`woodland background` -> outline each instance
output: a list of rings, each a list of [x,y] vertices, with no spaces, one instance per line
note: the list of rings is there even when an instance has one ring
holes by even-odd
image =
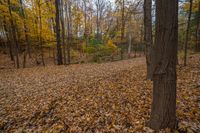
[[[144,28],[143,1],[139,0],[118,0],[114,1],[104,0],[65,0],[56,2],[52,0],[1,0],[0,3],[0,29],[1,53],[9,55],[12,62],[9,62],[7,56],[1,55],[1,64],[9,64],[9,67],[13,66],[20,67],[29,67],[37,65],[53,64],[66,64],[75,63],[94,62],[111,61],[143,55],[145,53]],[[189,51],[199,51],[199,36],[198,32],[199,28],[199,0],[193,0],[190,19],[187,17],[190,13],[190,1],[179,1],[179,43],[178,47],[180,56],[182,57],[186,56],[186,44]],[[155,1],[152,4],[152,34],[154,39],[155,27]]]
[[[156,131],[164,132],[168,133],[172,132],[181,133],[196,133],[200,132],[200,31],[200,0],[157,0],[155,1],[149,0],[48,0],[0,0],[0,131],[5,132],[88,132],[117,132],[121,133],[142,132],[152,133]]]

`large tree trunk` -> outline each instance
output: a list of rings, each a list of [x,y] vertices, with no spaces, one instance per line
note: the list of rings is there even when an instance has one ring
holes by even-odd
[[[15,26],[13,20],[12,12],[11,9],[10,0],[8,0],[8,5],[10,17],[10,20],[12,32],[13,40],[15,44],[15,49],[16,63],[17,68],[21,67],[19,65],[19,54],[18,50],[19,46],[17,38]]]
[[[152,0],[144,0],[144,40],[146,48],[145,51],[146,56],[147,72],[147,79],[151,79],[152,77],[152,61],[151,57],[152,45],[153,41],[152,43],[152,17],[151,13],[152,5]]]
[[[190,5],[188,19],[186,33],[185,47],[184,50],[184,66],[188,65],[187,64],[187,54],[188,46],[189,36],[190,28],[191,16],[192,10],[193,0],[190,0]]]
[[[62,53],[60,39],[60,20],[59,22],[60,16],[59,12],[60,4],[60,0],[55,0],[56,15],[56,31],[57,45],[57,59],[58,65],[62,65],[63,64],[62,59]]]
[[[163,129],[168,128],[174,129],[176,125],[176,86],[177,76],[176,72],[177,56],[178,33],[178,0],[156,0],[156,29],[154,53],[153,62],[154,60],[153,83],[153,99],[151,111],[150,123],[150,127],[155,130]]]

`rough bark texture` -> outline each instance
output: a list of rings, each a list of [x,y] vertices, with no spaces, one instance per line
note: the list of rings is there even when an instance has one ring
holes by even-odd
[[[190,0],[190,5],[188,19],[187,25],[186,36],[185,44],[184,53],[184,66],[188,65],[187,64],[187,52],[188,46],[189,36],[190,28],[191,16],[192,10],[193,0]]]
[[[178,0],[156,0],[156,26],[155,45],[154,50],[155,50],[153,59],[154,63],[153,80],[153,99],[151,111],[150,123],[150,127],[155,130],[163,129],[168,128],[174,129],[176,125],[176,82],[177,78],[176,71],[177,55],[178,33]]]
[[[152,0],[144,0],[144,40],[146,48],[145,51],[146,56],[147,72],[147,79],[151,79],[152,77],[152,60],[151,62],[152,58],[151,60],[152,43],[153,43],[152,40],[152,17],[151,13],[152,5]]]
[[[63,64],[62,59],[62,52],[60,40],[60,20],[59,22],[60,16],[59,12],[60,4],[60,0],[55,0],[56,15],[56,31],[57,45],[57,61],[58,65],[62,65]]]

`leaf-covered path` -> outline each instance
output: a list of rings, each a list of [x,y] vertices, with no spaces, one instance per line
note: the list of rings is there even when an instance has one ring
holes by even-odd
[[[19,131],[17,132],[28,131],[39,132],[44,131],[53,132],[51,131],[64,132],[107,132],[105,131],[114,132],[151,132],[148,128],[145,127],[145,121],[149,119],[150,111],[152,83],[145,80],[145,76],[146,72],[145,67],[145,62],[144,58],[133,59],[109,63],[97,64],[87,64],[67,66],[55,66],[30,68],[17,70],[12,69],[8,70],[0,70],[0,130],[3,131]],[[200,55],[191,56],[189,66],[184,68],[178,66],[178,88],[177,113],[180,121],[179,130],[183,130],[187,129],[193,131],[200,131],[200,103]]]

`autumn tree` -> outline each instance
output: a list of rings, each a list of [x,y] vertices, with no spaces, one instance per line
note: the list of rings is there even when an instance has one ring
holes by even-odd
[[[84,10],[84,36],[86,40],[86,47],[88,45],[89,39],[88,33],[89,31],[88,24],[86,24],[90,22],[87,22],[88,18],[87,16],[88,16],[87,12],[88,14],[87,9],[87,5],[88,1],[87,0],[83,0]]]
[[[45,67],[44,56],[43,46],[43,42],[42,33],[43,35],[42,31],[43,27],[42,22],[42,11],[41,6],[43,3],[42,4],[40,0],[37,0],[38,9],[38,13],[39,25],[39,34],[38,38],[40,49],[40,53],[43,67],[44,65]]]
[[[190,30],[191,18],[192,10],[193,0],[190,0],[190,6],[189,10],[188,19],[186,33],[185,43],[184,50],[184,66],[188,65],[187,64],[187,61],[188,47],[189,36]]]
[[[123,42],[124,37],[125,27],[125,0],[122,0],[121,3],[121,24],[122,22],[121,27],[121,39]]]
[[[56,15],[56,32],[57,46],[57,61],[58,65],[62,65],[63,64],[62,57],[62,52],[60,38],[60,0],[55,0]]]
[[[67,35],[68,39],[67,48],[67,61],[69,65],[71,62],[71,57],[69,56],[71,56],[70,52],[73,36],[73,31],[72,27],[73,29],[72,24],[72,9],[71,8],[72,4],[71,0],[69,0],[66,2],[65,9],[66,13],[67,25]]]
[[[63,53],[63,57],[64,65],[66,65],[66,48],[65,41],[66,43],[65,37],[66,33],[65,35],[65,24],[64,9],[64,2],[65,1],[61,0],[60,15],[61,24],[62,30],[62,43]]]
[[[153,81],[153,98],[151,110],[150,125],[151,128],[156,130],[168,128],[174,129],[176,125],[176,86],[177,76],[176,71],[177,55],[178,33],[178,0],[156,0],[156,25],[155,42],[154,53],[153,60],[154,58]]]
[[[120,49],[121,55],[121,59],[123,59],[124,49],[124,43],[123,45],[124,40],[125,28],[125,0],[121,0],[117,1],[119,3],[121,10],[121,32],[120,30],[121,34],[121,51]]]
[[[103,0],[97,0],[95,1],[96,11],[96,36],[97,40],[101,40],[101,21],[105,8],[105,1]]]
[[[19,44],[17,39],[17,35],[16,28],[14,24],[13,16],[11,6],[10,0],[7,1],[10,18],[11,28],[12,31],[13,41],[15,44],[15,49],[16,63],[17,68],[19,68],[20,67],[19,62]]]
[[[38,65],[45,65],[46,54],[48,49],[50,59],[51,57],[51,51],[53,55],[54,63],[62,61],[65,64],[70,63],[73,56],[80,56],[90,51],[88,47],[85,47],[85,43],[90,47],[94,40],[94,44],[100,44],[105,47],[109,39],[110,40],[121,49],[120,44],[122,44],[123,49],[128,51],[129,55],[132,48],[130,44],[136,43],[132,35],[127,39],[127,32],[131,29],[138,30],[134,27],[138,24],[128,23],[128,21],[141,21],[143,17],[134,20],[135,15],[130,11],[131,16],[129,19],[129,10],[133,4],[139,2],[139,0],[133,2],[124,0],[109,1],[101,0],[62,0],[57,1],[53,0],[16,0],[10,1],[12,18],[16,37],[16,41],[13,41],[13,30],[11,22],[11,14],[10,16],[7,0],[0,1],[1,7],[1,12],[0,17],[2,24],[0,25],[1,31],[0,37],[2,38],[3,46],[9,54],[12,61],[16,56],[16,51],[15,44],[17,40],[17,46],[19,66],[21,62],[24,67],[29,67],[33,60]],[[139,38],[136,37],[138,33],[134,32],[134,38]],[[98,52],[99,49],[93,45],[94,49]],[[57,57],[54,55],[57,49]],[[143,16],[140,12],[138,16]],[[129,42],[129,47],[125,44]],[[116,7],[112,5],[116,3]],[[16,58],[14,62],[18,62]],[[133,12],[137,12],[139,8],[138,9]],[[116,54],[120,54],[117,51]],[[32,58],[27,58],[28,56]],[[21,60],[22,57],[23,63]]]
[[[11,36],[10,29],[10,23],[9,25],[6,21],[6,19],[5,15],[3,15],[2,24],[3,22],[3,27],[5,32],[7,44],[9,51],[8,49],[11,61],[14,61],[13,46],[12,40],[10,36]]]
[[[23,21],[24,31],[26,43],[26,48],[24,53],[24,57],[23,66],[25,69],[26,65],[26,58],[27,52],[30,58],[31,56],[30,45],[28,33],[28,28],[26,22],[26,15],[24,9],[23,2],[24,1],[20,0],[21,9],[21,13],[23,18],[22,17]]]

